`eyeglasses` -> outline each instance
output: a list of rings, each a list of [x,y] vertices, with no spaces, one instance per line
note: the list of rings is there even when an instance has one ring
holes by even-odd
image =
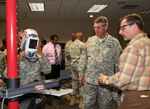
[[[105,26],[107,25],[103,25],[101,26],[95,26],[92,28],[97,29],[95,28],[99,29],[104,26]]]
[[[124,30],[126,26],[130,26],[134,24],[135,23],[129,23],[131,24],[124,25],[120,27],[120,30]]]

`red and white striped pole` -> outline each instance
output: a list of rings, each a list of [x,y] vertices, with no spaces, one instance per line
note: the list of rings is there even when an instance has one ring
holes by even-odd
[[[17,69],[18,71],[17,60],[17,17],[16,13],[17,15],[16,8],[16,0],[6,0],[6,25],[7,41],[7,64],[8,78],[18,78],[18,74]],[[10,101],[12,102],[8,102],[8,108],[11,109],[19,109],[18,101]]]

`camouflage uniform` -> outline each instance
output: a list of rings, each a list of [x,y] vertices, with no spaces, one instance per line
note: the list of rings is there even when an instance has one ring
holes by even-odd
[[[69,40],[65,45],[65,70],[71,69],[71,59],[69,53],[69,48],[72,43],[72,40]]]
[[[82,83],[82,87],[80,87],[80,96],[81,94],[83,99],[84,89],[84,83]],[[83,56],[85,52],[85,50],[84,50],[86,48],[87,44],[87,41],[84,45],[84,48],[82,53]],[[84,73],[85,74],[86,73],[86,69]],[[80,64],[80,61],[79,62]]]
[[[3,52],[0,51],[0,77],[3,77],[3,73],[6,67],[7,67],[7,63],[6,58]]]
[[[69,52],[71,59],[71,66],[72,80],[72,86],[73,92],[71,94],[72,96],[77,95],[77,90],[79,86],[78,79],[78,66],[81,54],[82,54],[84,47],[84,43],[77,39],[70,45]],[[79,96],[82,97],[82,95]]]
[[[99,84],[98,81],[99,73],[101,73],[105,75],[110,76],[114,74],[114,71],[118,71],[118,63],[119,59],[122,49],[117,39],[113,37],[108,34],[108,36],[104,39],[100,39],[99,37],[95,36],[91,37],[87,42],[87,45],[84,52],[84,55],[82,55],[79,64],[79,69],[78,67],[79,72],[79,76],[83,77],[85,69],[87,69],[84,79],[85,82],[84,87],[84,93],[83,98],[84,100],[83,109],[90,109],[94,108],[94,104],[96,99],[96,95],[98,94],[98,100],[100,108],[101,109],[110,109],[112,98],[112,92],[113,88],[110,86]]]
[[[35,58],[27,59],[28,58],[23,58],[19,61],[18,62],[18,73],[20,74],[18,74],[20,78],[20,85],[25,84],[32,82],[36,81],[34,80],[39,80],[40,82],[41,78],[41,74],[40,73],[41,71],[45,73],[46,74],[50,73],[51,71],[51,65],[49,59],[45,56],[35,56]],[[7,68],[4,72],[4,76],[7,77]]]

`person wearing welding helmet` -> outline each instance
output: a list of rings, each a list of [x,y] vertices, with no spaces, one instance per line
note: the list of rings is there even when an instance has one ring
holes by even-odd
[[[21,36],[22,37],[20,43],[20,48],[23,50],[19,53],[18,58],[18,75],[20,79],[20,85],[42,80],[41,79],[41,74],[39,73],[43,72],[45,74],[49,74],[51,71],[51,65],[48,58],[45,55],[40,49],[38,46],[39,40],[37,31],[33,29],[25,29]],[[5,69],[4,74],[5,78],[7,78],[7,67],[6,70]]]

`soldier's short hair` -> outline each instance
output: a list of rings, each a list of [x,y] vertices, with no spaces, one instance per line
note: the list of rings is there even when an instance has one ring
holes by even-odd
[[[94,23],[103,23],[104,25],[108,25],[108,19],[104,16],[101,16],[97,17],[94,21]]]
[[[130,14],[126,16],[124,16],[124,17],[120,19],[120,22],[125,19],[126,19],[127,23],[130,24],[134,23],[137,24],[138,28],[141,30],[143,30],[145,25],[143,20],[140,15],[139,15],[135,13],[134,14]]]

